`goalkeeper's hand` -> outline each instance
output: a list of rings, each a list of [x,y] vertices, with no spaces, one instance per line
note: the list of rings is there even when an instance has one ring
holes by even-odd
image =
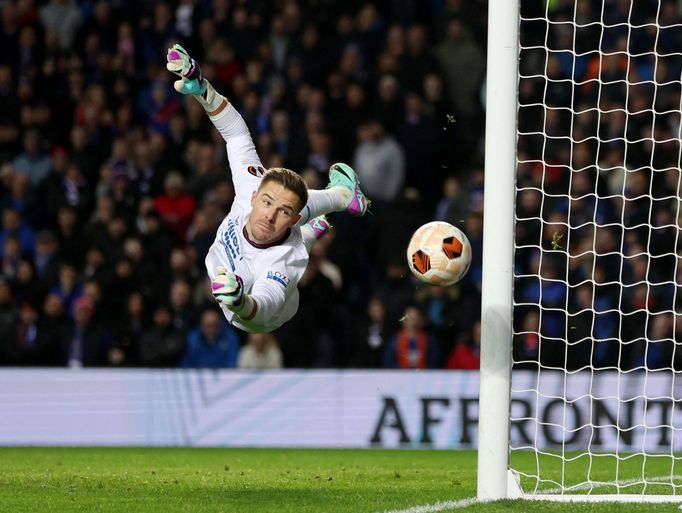
[[[241,306],[243,301],[244,296],[243,283],[241,278],[223,267],[217,267],[216,272],[216,276],[211,285],[213,296],[219,303],[223,304],[229,308],[237,308]]]
[[[167,50],[167,61],[166,66],[169,71],[180,77],[180,79],[174,82],[174,87],[179,93],[194,96],[208,112],[215,111],[222,103],[224,97],[216,92],[209,82],[203,76],[198,62],[192,58],[180,44],[175,44]]]
[[[202,95],[206,89],[206,82],[203,77],[200,66],[187,52],[180,44],[174,44],[173,47],[168,49],[167,54],[167,69],[181,78],[174,82],[174,86],[177,91],[183,94]]]
[[[249,317],[248,313],[253,311],[253,300],[244,291],[243,281],[240,277],[223,267],[217,267],[215,279],[212,281],[211,288],[213,296],[218,302],[237,314],[239,316]]]

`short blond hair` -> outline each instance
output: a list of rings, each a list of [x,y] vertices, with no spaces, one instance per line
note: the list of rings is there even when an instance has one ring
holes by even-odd
[[[281,167],[274,167],[267,170],[263,175],[259,186],[259,190],[267,183],[272,182],[279,183],[286,189],[296,194],[300,201],[299,211],[305,206],[308,200],[308,190],[307,185],[302,177],[297,173],[287,168]]]

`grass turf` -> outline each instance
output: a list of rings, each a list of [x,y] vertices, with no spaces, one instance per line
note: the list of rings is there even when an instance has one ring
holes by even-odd
[[[111,448],[0,448],[0,512],[86,512],[290,513],[332,513],[341,512],[370,513],[399,510],[474,497],[476,484],[476,454],[472,451],[246,449]],[[530,512],[654,512],[677,511],[677,505],[603,504],[551,504],[534,502],[503,501],[492,504],[476,504],[460,509],[423,509],[427,511],[506,512],[517,511]]]

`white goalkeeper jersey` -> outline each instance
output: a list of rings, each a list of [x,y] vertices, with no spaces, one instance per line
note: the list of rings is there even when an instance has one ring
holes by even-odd
[[[308,263],[308,253],[304,245],[299,226],[295,226],[279,241],[266,245],[262,245],[250,240],[245,229],[247,219],[251,211],[251,196],[260,184],[260,179],[265,170],[261,163],[245,122],[236,109],[230,103],[221,113],[210,118],[226,142],[228,160],[230,165],[235,193],[235,199],[230,211],[218,228],[215,240],[206,256],[205,263],[211,281],[215,278],[217,266],[223,266],[242,278],[245,293],[250,294],[257,306],[255,317],[245,321],[221,304],[223,311],[230,324],[248,332],[270,332],[292,318],[298,309],[299,297],[297,285]]]

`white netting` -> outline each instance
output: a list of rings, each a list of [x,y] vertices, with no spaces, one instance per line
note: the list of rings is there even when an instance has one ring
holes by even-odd
[[[514,337],[512,389],[511,467],[520,474],[525,493],[545,491],[623,494],[682,494],[682,389],[682,340],[680,238],[681,223],[680,118],[682,91],[682,22],[676,2],[637,0],[549,0],[545,2],[521,2],[514,304]]]

